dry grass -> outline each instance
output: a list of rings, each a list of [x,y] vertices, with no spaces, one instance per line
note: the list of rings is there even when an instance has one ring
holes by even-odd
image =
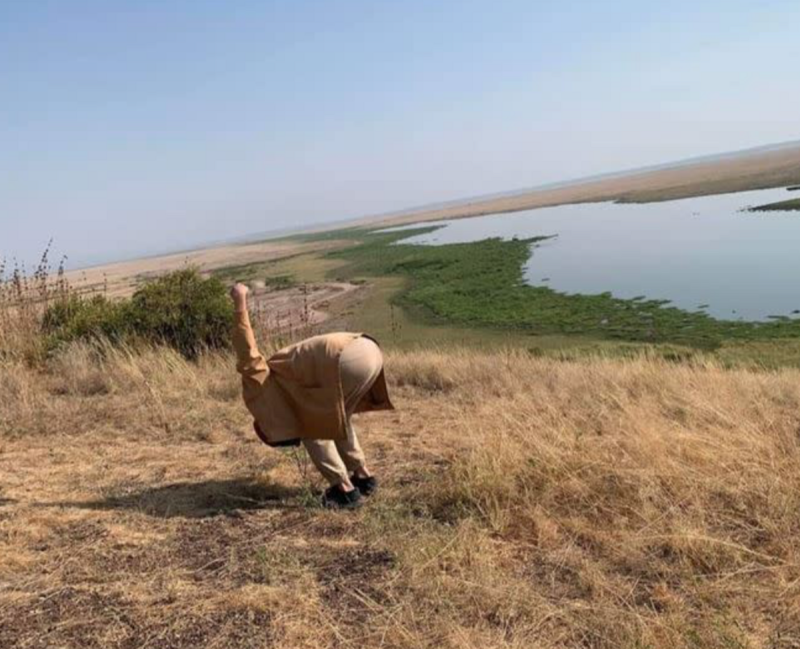
[[[69,297],[73,290],[66,278],[64,265],[67,258],[62,258],[55,273],[51,272],[50,255],[50,244],[48,244],[37,264],[31,271],[18,263],[10,266],[4,258],[0,258],[0,359],[11,359],[30,361],[38,361],[44,354],[44,338],[39,335],[42,317],[48,306],[54,302]]]
[[[39,371],[8,359],[0,367],[0,647],[371,647],[529,648],[534,647],[797,647],[800,643],[800,373],[728,371],[709,365],[671,365],[652,360],[559,362],[516,353],[424,352],[391,354],[389,367],[399,411],[362,417],[360,429],[373,466],[383,479],[383,491],[358,514],[329,513],[316,507],[313,491],[320,486],[302,455],[266,449],[252,436],[230,357],[210,354],[194,365],[166,350],[138,351],[74,346]]]

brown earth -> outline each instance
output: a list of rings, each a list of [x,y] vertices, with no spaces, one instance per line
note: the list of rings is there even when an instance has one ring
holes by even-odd
[[[266,330],[282,334],[307,328],[317,327],[327,321],[331,315],[331,309],[335,309],[348,299],[352,299],[358,291],[366,289],[365,285],[342,282],[311,283],[278,290],[265,289],[262,282],[255,281],[253,285],[251,295],[251,308],[255,318],[259,319],[261,326]]]

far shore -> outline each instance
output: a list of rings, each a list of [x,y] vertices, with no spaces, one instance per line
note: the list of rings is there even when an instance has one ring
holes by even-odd
[[[672,200],[701,196],[780,187],[800,189],[800,143],[794,146],[748,152],[727,156],[711,161],[704,160],[644,171],[633,171],[627,174],[597,179],[581,180],[555,187],[471,200],[442,207],[427,208],[363,219],[356,223],[362,226],[378,224],[386,226],[465,218],[577,203],[616,201],[626,203],[642,203]]]

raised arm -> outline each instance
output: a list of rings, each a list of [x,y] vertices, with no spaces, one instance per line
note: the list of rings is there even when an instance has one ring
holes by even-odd
[[[265,359],[258,349],[250,322],[247,304],[248,289],[245,285],[238,283],[229,291],[235,307],[235,319],[232,339],[237,358],[237,371],[243,376],[243,386],[245,402],[249,400],[251,391],[260,389],[267,377],[269,372],[267,364]]]

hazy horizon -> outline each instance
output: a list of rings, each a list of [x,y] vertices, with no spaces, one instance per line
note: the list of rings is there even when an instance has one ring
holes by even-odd
[[[800,139],[734,151],[728,151],[681,159],[658,164],[650,164],[637,167],[546,183],[529,187],[515,188],[490,194],[468,196],[430,203],[413,205],[403,209],[379,213],[364,214],[338,219],[334,219],[241,234],[230,237],[198,242],[192,246],[181,248],[168,248],[143,253],[136,255],[86,263],[78,266],[73,263],[66,266],[71,270],[81,270],[113,263],[194,251],[217,245],[247,243],[274,238],[321,227],[343,225],[366,218],[379,218],[417,212],[449,205],[455,205],[488,198],[576,184],[608,177],[621,176],[708,160],[743,154],[750,152],[777,150],[785,148],[800,148]],[[522,210],[527,213],[532,210]]]
[[[56,255],[67,253],[72,267],[184,249],[273,230],[302,227],[693,158],[797,140],[800,135],[800,89],[791,83],[793,63],[800,51],[794,32],[800,9],[794,2],[710,2],[701,7],[684,0],[656,7],[630,2],[567,2],[543,9],[518,0],[512,2],[404,3],[242,2],[227,10],[212,2],[136,3],[13,3],[0,8],[0,256],[34,262],[52,236]]]

